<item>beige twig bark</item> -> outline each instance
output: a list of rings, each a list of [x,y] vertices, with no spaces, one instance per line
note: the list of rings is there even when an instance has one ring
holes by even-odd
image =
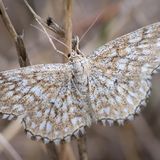
[[[19,63],[21,67],[24,67],[30,65],[29,59],[28,58],[28,54],[27,56],[26,51],[23,40],[23,36],[22,35],[18,35],[14,28],[14,26],[13,26],[9,17],[7,13],[4,5],[2,1],[3,0],[0,0],[0,8],[1,14],[0,14],[5,25],[13,40],[16,46],[18,57]]]
[[[64,38],[65,37],[65,33],[63,29],[53,20],[52,21],[49,26],[48,24],[47,26],[47,24],[41,17],[36,14],[36,13],[31,7],[28,3],[27,0],[24,0],[24,1],[26,5],[29,9],[33,15],[35,19],[36,19],[40,20],[38,21],[42,23],[41,24],[45,25],[44,26],[52,31],[57,34],[61,37]]]
[[[64,11],[65,18],[64,16],[65,21],[64,25],[65,31],[65,43],[68,47],[69,48],[65,51],[66,53],[67,54],[72,51],[72,2],[73,4],[72,0],[64,0],[65,3],[64,4],[65,13]]]
[[[67,46],[66,50],[65,48],[65,53],[66,55],[70,52],[72,51],[72,0],[64,0],[64,22],[65,38],[65,43]],[[63,160],[75,160],[75,157],[72,149],[70,144],[64,143],[65,144],[61,144],[60,149],[60,159]]]
[[[86,136],[81,137],[78,141],[78,145],[79,155],[80,160],[88,160],[88,157],[86,143]]]
[[[24,67],[30,65],[30,63],[26,51],[23,40],[23,36],[17,34],[17,33],[7,13],[4,5],[2,0],[0,0],[0,15],[7,29],[15,44],[17,51],[18,58],[20,66],[20,67]],[[4,147],[6,150],[8,147],[8,151],[10,152],[10,155],[12,155],[13,159],[21,160],[21,158],[18,154],[9,143],[8,141],[9,141],[20,131],[21,127],[19,121],[13,121],[2,131],[1,138],[1,142],[3,142],[3,147],[0,148],[0,151],[3,151]],[[14,127],[14,132],[12,131],[11,133],[11,129],[13,129]]]
[[[68,47],[65,51],[66,55],[67,54],[70,52],[72,52],[72,47],[73,49],[72,43],[73,45],[74,41],[72,38],[73,37],[72,32],[72,13],[73,1],[71,0],[64,0],[65,13],[64,12],[65,16],[65,26],[64,24],[65,32],[65,43]],[[88,158],[86,150],[86,139],[84,138],[80,138],[78,142],[79,155],[81,160],[87,160]],[[67,152],[66,153],[67,148],[70,148],[68,151],[70,151],[70,153],[68,153],[68,155],[73,155],[73,152],[71,148],[69,144],[65,144],[65,145],[61,147],[61,152],[63,156],[62,158],[65,157],[63,154],[67,154]],[[69,160],[71,159],[71,157],[68,159]],[[76,158],[72,157],[73,158],[75,159]],[[65,160],[67,159],[62,159]]]
[[[9,152],[9,154],[12,158],[14,160],[22,160],[22,158],[20,156],[12,146],[1,133],[0,135],[0,144],[4,147],[7,153],[6,153],[8,156],[7,152],[8,154]]]

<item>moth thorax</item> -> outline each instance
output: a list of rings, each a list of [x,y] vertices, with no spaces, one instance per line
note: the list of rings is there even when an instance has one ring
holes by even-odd
[[[74,62],[72,63],[73,69],[74,74],[79,75],[83,74],[84,72],[84,68],[85,68],[83,63],[79,62]]]
[[[73,63],[73,80],[75,84],[76,87],[80,93],[84,95],[85,94],[87,93],[88,89],[88,75],[86,73],[87,67],[86,69],[87,61],[83,60],[78,62]]]

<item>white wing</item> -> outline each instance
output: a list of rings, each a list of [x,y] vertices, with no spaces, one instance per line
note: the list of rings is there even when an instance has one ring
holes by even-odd
[[[90,81],[90,94],[92,106],[96,116],[96,118],[104,123],[106,122],[106,120],[110,123],[117,121],[122,124],[124,119],[132,119],[134,114],[140,111],[140,106],[145,105],[145,100],[150,93],[151,81],[151,77],[152,75],[160,65],[160,22],[159,22],[140,29],[136,31],[123,36],[117,39],[106,44],[95,51],[88,57],[91,62],[91,73],[89,81]]]
[[[85,108],[83,106],[87,105],[83,99],[77,92],[73,85],[71,80],[72,76],[69,64],[49,64],[47,65],[39,65],[7,71],[0,73],[0,113],[2,114],[2,118],[6,119],[11,119],[15,117],[22,116],[25,129],[30,137],[34,137],[37,139],[42,139],[46,143],[50,141],[54,141],[55,143],[59,143],[62,139],[69,140],[72,134],[78,136],[80,129],[83,133],[84,126],[89,125],[90,123],[90,118],[86,112]]]

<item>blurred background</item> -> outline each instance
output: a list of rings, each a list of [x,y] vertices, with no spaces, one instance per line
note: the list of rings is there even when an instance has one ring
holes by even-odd
[[[148,102],[146,107],[138,117],[137,115],[134,121],[125,123],[125,125],[121,127],[115,126],[111,127],[98,125],[94,126],[87,130],[87,146],[89,158],[91,160],[160,160],[160,115],[159,117],[160,109],[160,74],[155,75],[153,78],[152,94]],[[155,22],[160,21],[160,0],[88,0],[75,0],[73,6],[73,34],[81,37],[93,21],[99,16],[95,24],[83,39],[80,44],[81,45],[81,49],[85,54],[89,54],[96,48],[102,45],[108,41],[122,35],[137,29],[141,27]],[[32,64],[63,62],[63,58],[54,51],[46,36],[31,26],[31,24],[36,25],[32,15],[25,6],[22,0],[3,0],[9,16],[18,33],[24,33],[24,40],[28,55]],[[47,155],[45,151],[43,143],[32,141],[26,138],[23,128],[20,131],[12,136],[10,143],[22,158],[24,160],[42,160],[47,159]],[[0,71],[19,67],[15,46],[2,21],[0,17]],[[57,23],[63,27],[64,11],[64,0],[29,0],[30,3],[33,8],[42,18],[47,19],[48,16],[52,17]],[[0,160],[6,160],[11,159],[6,153],[6,151],[0,147]],[[10,123],[2,119],[0,122],[0,128],[2,132]],[[73,141],[74,150],[77,160],[78,158],[76,142]],[[63,51],[63,46],[56,43],[59,49]],[[13,134],[15,127],[8,134]],[[58,38],[56,35],[52,34]]]

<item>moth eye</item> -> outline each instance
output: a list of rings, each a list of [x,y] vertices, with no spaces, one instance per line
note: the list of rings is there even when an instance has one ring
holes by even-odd
[[[69,52],[68,57],[68,58],[72,56],[71,55]]]

